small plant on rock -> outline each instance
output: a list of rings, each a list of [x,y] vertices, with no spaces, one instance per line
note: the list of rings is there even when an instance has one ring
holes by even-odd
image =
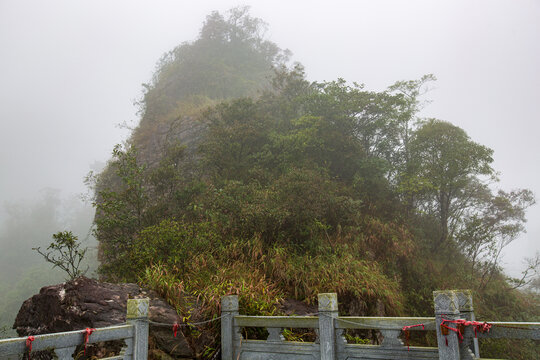
[[[43,256],[47,262],[53,264],[53,268],[57,267],[65,271],[68,275],[70,280],[83,276],[88,270],[88,266],[84,271],[79,269],[86,253],[87,248],[82,249],[77,237],[70,230],[53,234],[54,241],[47,247],[48,252],[41,251],[40,247],[34,248],[33,249]]]

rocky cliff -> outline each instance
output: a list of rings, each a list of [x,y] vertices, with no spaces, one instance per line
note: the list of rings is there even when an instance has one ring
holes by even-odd
[[[128,298],[150,298],[150,304],[149,317],[151,322],[166,324],[182,323],[182,319],[177,314],[175,310],[158,296],[155,292],[146,290],[135,284],[119,284],[105,283],[83,277],[66,283],[43,287],[40,292],[24,302],[19,311],[13,327],[20,336],[25,336],[93,328],[104,327],[124,323],[126,319],[126,306]],[[194,352],[180,330],[174,338],[171,327],[150,324],[150,359],[190,359],[195,357]],[[96,344],[92,346],[88,346],[87,357],[108,355],[120,349],[121,343],[115,344]],[[47,354],[36,354],[31,358],[52,358]]]

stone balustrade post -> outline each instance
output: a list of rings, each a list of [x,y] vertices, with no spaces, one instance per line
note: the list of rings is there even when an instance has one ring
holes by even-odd
[[[321,360],[336,360],[336,335],[334,322],[338,315],[338,308],[337,293],[324,293],[318,295],[319,328],[319,336]]]
[[[147,360],[148,356],[149,318],[148,320],[149,303],[149,299],[128,299],[127,306],[127,314],[126,319],[128,324],[134,325],[133,356],[133,360]]]
[[[235,353],[235,342],[240,334],[236,334],[234,326],[234,316],[239,314],[239,303],[237,295],[230,295],[221,297],[221,360],[236,360]]]
[[[477,339],[474,334],[474,328],[470,326],[465,328],[464,339],[460,349],[461,359],[470,359],[479,358],[479,344]],[[475,321],[472,291],[470,290],[456,290],[456,294],[458,298],[460,318],[470,321]]]
[[[439,357],[440,360],[460,360],[460,352],[458,336],[456,332],[441,327],[442,319],[455,320],[459,318],[459,305],[458,298],[455,291],[449,290],[443,291],[433,291],[435,313],[437,338]],[[456,328],[456,324],[446,324],[450,327]]]

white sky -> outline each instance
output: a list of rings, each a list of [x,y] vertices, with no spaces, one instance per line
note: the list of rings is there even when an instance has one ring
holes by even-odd
[[[120,122],[137,122],[133,101],[141,94],[141,83],[149,81],[156,62],[162,54],[182,42],[194,40],[206,15],[213,10],[224,11],[234,6],[248,4],[252,6],[252,15],[263,18],[269,25],[268,37],[281,47],[293,50],[294,59],[304,64],[310,80],[332,80],[340,77],[365,84],[368,89],[381,90],[398,80],[416,79],[427,73],[434,73],[438,79],[435,90],[428,94],[433,101],[424,114],[449,121],[465,129],[472,139],[495,150],[495,168],[501,172],[501,187],[507,190],[526,187],[532,189],[540,200],[539,134],[540,94],[540,0],[481,0],[309,1],[138,1],[88,0],[46,1],[0,0],[0,202],[35,197],[40,189],[47,187],[62,189],[66,194],[84,191],[83,178],[95,161],[107,161],[114,145],[126,138],[128,131],[117,128]],[[521,259],[540,249],[540,205],[528,211],[527,233],[510,245],[505,256],[507,270],[517,275]]]

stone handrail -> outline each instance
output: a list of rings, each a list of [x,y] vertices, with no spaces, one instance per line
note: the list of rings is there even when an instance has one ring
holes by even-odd
[[[412,317],[406,318],[384,317],[339,317],[337,295],[333,293],[319,294],[319,304],[317,316],[251,316],[239,315],[238,296],[226,296],[222,298],[222,360],[242,359],[244,360],[274,358],[311,358],[329,360],[351,358],[363,359],[362,355],[370,357],[395,359],[410,358],[437,359],[437,348],[406,347],[399,338],[402,327],[424,323],[424,328],[411,328],[411,330],[435,330],[435,317]],[[384,338],[380,346],[348,344],[342,335],[346,329],[372,329],[379,330]],[[302,342],[286,341],[282,334],[283,328],[302,328],[313,329],[317,335],[315,342]],[[267,340],[250,340],[242,338],[241,328],[252,327],[266,328],[268,335]]]
[[[244,360],[304,358],[308,359],[334,360],[351,358],[358,359],[430,359],[449,360],[480,359],[478,342],[478,338],[540,339],[540,323],[521,322],[489,322],[485,324],[475,321],[471,290],[447,290],[433,292],[434,299],[435,317],[350,317],[339,316],[337,296],[335,293],[319,294],[318,316],[251,316],[239,315],[238,296],[234,295],[222,297],[222,360]],[[348,329],[371,329],[380,331],[383,339],[380,345],[349,344],[342,334]],[[405,346],[400,337],[404,335],[404,331],[436,331],[438,347],[434,348],[411,346]],[[282,332],[284,328],[302,328],[313,329],[317,335],[315,342],[301,342],[285,341]],[[254,340],[244,339],[241,334],[241,328],[258,327],[266,328],[269,334],[266,340]]]
[[[318,317],[314,316],[248,316],[238,315],[234,317],[235,322],[235,326],[242,327],[256,327],[289,328],[318,328]]]
[[[84,331],[72,331],[41,335],[35,335],[32,344],[32,352],[50,349],[61,350],[68,348],[74,350],[78,346],[84,344]],[[89,338],[88,343],[92,343],[116,340],[126,340],[126,342],[131,342],[133,338],[133,325],[120,325],[104,328],[96,329]],[[0,340],[0,357],[10,355],[24,354],[27,349],[26,343],[27,337],[16,338]]]
[[[403,327],[419,324],[423,324],[425,328],[419,327],[410,328],[409,331],[435,330],[435,317],[338,317],[336,320],[336,328],[341,329],[364,329],[387,330],[402,330]]]
[[[107,341],[120,340],[124,340],[126,345],[122,350],[120,355],[107,359],[142,360],[146,360],[148,353],[148,317],[149,299],[128,299],[127,310],[127,324],[94,329],[88,339],[87,344]],[[57,356],[59,360],[64,360],[73,359],[77,346],[84,345],[86,338],[84,330],[72,331],[41,335],[34,335],[31,344],[32,352],[44,350],[53,350]],[[28,352],[27,341],[27,337],[16,338],[0,340],[0,358],[6,358],[13,355],[24,354]]]
[[[500,338],[521,339],[540,340],[540,322],[487,322],[492,325],[489,332],[483,333],[478,332],[477,335],[478,338]]]

